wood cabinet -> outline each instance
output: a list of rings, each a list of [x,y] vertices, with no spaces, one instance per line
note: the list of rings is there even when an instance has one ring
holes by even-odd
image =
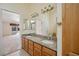
[[[29,48],[29,54],[32,55],[33,55],[33,43],[30,39],[29,42],[29,46],[28,44]]]
[[[56,56],[56,52],[45,47],[43,47],[42,50],[42,56]]]
[[[42,46],[40,44],[34,43],[34,56],[41,56],[41,48]]]
[[[29,52],[28,51],[28,39],[23,40],[26,41],[24,43],[24,47],[25,51]]]
[[[56,51],[50,50],[52,49],[46,48],[46,47],[42,45],[32,41],[26,38],[22,38],[22,48],[28,53],[32,56],[56,56]]]
[[[25,40],[22,36],[22,49],[24,49],[24,41],[25,43],[24,39]]]
[[[22,49],[23,49],[28,52],[28,39],[27,39],[23,37],[22,40]]]

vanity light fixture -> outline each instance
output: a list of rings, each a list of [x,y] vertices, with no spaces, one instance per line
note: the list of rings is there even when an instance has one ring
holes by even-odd
[[[48,5],[49,6],[42,8],[44,9],[41,9],[42,14],[43,13],[53,10],[54,7],[52,5]]]
[[[31,23],[35,23],[35,21],[33,20],[31,20]]]

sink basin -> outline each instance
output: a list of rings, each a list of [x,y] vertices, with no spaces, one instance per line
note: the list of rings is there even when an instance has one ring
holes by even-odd
[[[42,40],[41,42],[45,44],[54,44],[53,40]]]

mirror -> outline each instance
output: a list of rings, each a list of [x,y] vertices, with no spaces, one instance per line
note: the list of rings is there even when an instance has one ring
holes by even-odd
[[[34,19],[30,20],[25,19],[23,24],[24,30],[35,30],[35,20]]]
[[[31,25],[31,30],[35,30],[36,23],[34,19],[33,19],[29,22],[31,23],[30,27]]]
[[[41,31],[38,31],[42,33],[37,33],[39,34],[47,36],[49,35],[53,35],[55,32],[55,35],[57,31],[56,30],[57,27],[55,26],[57,26],[56,21],[56,10],[54,9],[48,12],[42,13],[40,17],[41,18],[41,22],[40,27],[41,25]]]
[[[29,30],[30,29],[29,25],[30,27],[30,21],[26,19],[24,19],[23,24],[23,29],[25,30]]]
[[[24,24],[26,30],[32,30],[37,34],[47,36],[51,34],[51,35],[56,34],[57,31],[56,30],[57,27],[55,26],[57,26],[56,21],[56,7],[54,5],[53,9],[48,11],[44,13],[34,12],[31,16],[30,21],[29,19],[24,21],[25,22],[25,26]]]

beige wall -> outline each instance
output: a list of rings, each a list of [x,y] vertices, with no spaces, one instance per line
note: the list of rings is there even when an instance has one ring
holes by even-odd
[[[10,35],[11,35],[12,31],[11,33],[11,28],[10,23],[6,22],[3,22],[3,36]]]
[[[49,33],[54,33],[55,32],[56,34],[57,30],[57,23],[56,25],[57,21],[56,23],[56,16],[57,18],[56,14],[57,10],[56,12],[56,5],[54,9],[55,10],[52,10],[49,14]]]
[[[23,3],[19,4],[21,3],[0,3],[0,9],[5,9],[9,11],[14,12],[20,15],[20,23],[23,24],[23,19],[29,19],[28,15],[29,15],[30,10],[30,6],[27,2],[27,4]],[[23,25],[21,25],[21,29],[19,30],[23,31],[23,27],[22,29]]]
[[[9,11],[4,10],[0,10],[2,11],[2,26],[3,32],[3,36],[10,35],[12,35],[12,29],[10,25],[12,23],[19,24],[20,20],[20,18],[19,14],[14,13]]]
[[[62,25],[59,25],[57,24],[57,54],[58,56],[62,56]],[[60,23],[61,22],[62,24],[62,4],[57,4],[57,23],[58,23]]]

